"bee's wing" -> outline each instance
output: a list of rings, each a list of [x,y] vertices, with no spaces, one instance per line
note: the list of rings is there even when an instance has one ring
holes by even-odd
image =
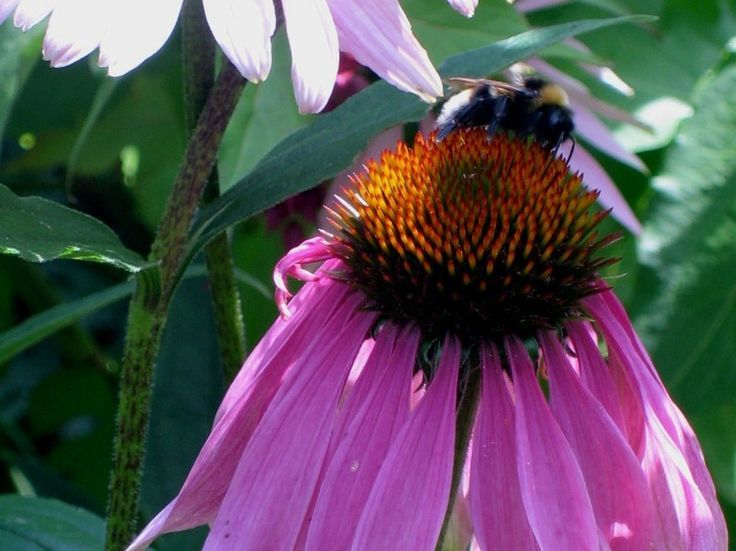
[[[527,95],[536,95],[536,92],[532,92],[527,88],[522,85],[513,84],[502,81],[487,79],[481,79],[461,77],[454,77],[446,79],[446,81],[452,89],[459,91],[477,87],[481,85],[485,85],[489,86],[495,91],[501,94],[506,95],[520,94]]]
[[[461,77],[454,77],[446,79],[447,84],[454,90],[460,91],[476,87],[485,84],[490,84],[493,82],[485,79],[481,79]]]

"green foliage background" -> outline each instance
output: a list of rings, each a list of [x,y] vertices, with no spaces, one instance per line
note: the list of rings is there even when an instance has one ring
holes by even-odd
[[[159,54],[124,79],[108,80],[89,59],[56,71],[39,60],[40,30],[22,34],[7,23],[0,27],[0,253],[0,335],[0,493],[44,497],[33,506],[13,495],[0,498],[0,538],[17,531],[13,521],[19,515],[35,514],[36,531],[17,535],[16,549],[29,542],[47,549],[95,549],[102,537],[101,523],[80,508],[102,517],[105,506],[118,375],[131,273],[141,269],[185,147],[179,42],[176,33]],[[703,445],[732,533],[736,532],[736,84],[736,4],[722,0],[580,0],[522,17],[503,0],[481,0],[476,16],[466,21],[440,0],[404,0],[403,4],[433,61],[447,73],[478,61],[471,55],[451,57],[535,28],[577,20],[643,13],[659,18],[603,28],[578,37],[593,51],[587,55],[560,42],[543,50],[546,60],[586,83],[596,96],[639,116],[654,128],[652,134],[611,122],[621,142],[638,153],[651,172],[646,175],[596,153],[645,226],[639,239],[629,234],[615,247],[624,260],[608,275],[633,317],[671,393],[695,427]],[[271,296],[271,269],[284,250],[279,233],[267,231],[260,210],[339,172],[358,153],[369,137],[396,122],[419,120],[427,107],[385,85],[375,85],[330,115],[298,116],[292,97],[287,44],[281,32],[274,41],[274,70],[265,84],[246,88],[220,150],[223,199],[202,213],[193,231],[196,246],[216,228],[232,227],[235,253],[245,310],[248,344],[251,348],[277,315]],[[147,520],[175,495],[209,429],[214,412],[224,391],[208,288],[197,246],[191,248],[193,264],[176,293],[158,364],[141,512]],[[622,96],[581,69],[579,61],[606,62],[637,91],[633,97]],[[157,549],[194,548],[202,539],[202,530],[161,538]],[[499,69],[512,44],[483,52],[490,67]]]

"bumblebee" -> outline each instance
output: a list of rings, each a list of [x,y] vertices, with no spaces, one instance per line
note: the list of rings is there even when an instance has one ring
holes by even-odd
[[[519,85],[484,79],[456,78],[448,79],[449,84],[460,91],[445,102],[437,121],[438,132],[436,140],[440,141],[455,129],[468,127],[485,126],[490,137],[499,129],[510,131],[521,137],[532,136],[541,145],[555,152],[565,140],[572,139],[571,133],[574,129],[572,113],[568,107],[568,96],[563,88],[537,77],[525,77]]]

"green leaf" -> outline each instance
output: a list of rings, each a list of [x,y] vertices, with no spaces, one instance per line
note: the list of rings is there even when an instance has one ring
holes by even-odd
[[[569,37],[618,24],[651,21],[655,18],[641,15],[576,21],[528,31],[490,45],[450,57],[441,65],[440,70],[443,78],[456,76],[475,77],[482,77],[495,72],[518,61],[529,57],[541,49],[561,41]]]
[[[89,295],[78,300],[57,305],[30,317],[14,327],[0,334],[0,365],[42,340],[99,310],[131,295],[134,289],[134,281],[128,281]],[[236,269],[235,276],[238,282],[249,288],[253,295],[270,302],[272,293],[261,281],[249,273]],[[184,275],[183,279],[206,276],[206,269],[203,265],[191,266]]]
[[[655,194],[643,237],[640,253],[642,263],[655,274],[642,281],[636,299],[643,307],[637,322],[668,387],[693,423],[700,429],[707,453],[721,469],[717,476],[722,485],[721,490],[736,500],[733,458],[736,451],[736,430],[731,417],[722,415],[727,409],[736,411],[736,286],[736,143],[733,138],[736,133],[736,66],[732,65],[703,85],[695,102],[695,115],[684,123],[672,149],[668,153],[663,171],[654,181]]]
[[[155,376],[155,384],[142,487],[141,511],[147,522],[176,496],[211,428],[213,417],[223,394],[223,376],[218,351],[210,293],[206,280],[197,279],[184,282],[178,286],[172,301],[169,318],[162,340]],[[201,531],[176,534],[157,541],[156,548],[162,551],[186,549],[201,549],[204,537]]]
[[[0,335],[0,365],[7,361],[29,347],[100,309],[130,295],[134,287],[134,282],[130,281],[119,284],[76,301],[60,304],[25,320],[25,321]]]
[[[401,92],[384,82],[377,82],[352,97],[335,110],[319,117],[309,126],[290,135],[271,150],[251,172],[205,209],[194,227],[191,254],[219,232],[289,197],[333,176],[350,165],[356,155],[362,151],[373,136],[395,125],[410,121],[418,121],[426,114],[428,107],[412,95]],[[645,16],[632,16],[567,23],[543,29],[529,31],[494,44],[449,58],[439,68],[443,76],[480,76],[493,73],[546,47],[574,35],[611,25],[646,20]]]
[[[16,256],[28,261],[41,262],[57,259],[71,259],[105,263],[132,272],[137,272],[145,265],[145,261],[136,253],[125,248],[114,233],[104,224],[92,217],[49,200],[38,197],[19,198],[8,188],[0,184],[0,253]]]
[[[103,548],[104,538],[104,524],[103,520],[85,510],[51,499],[23,497],[16,495],[0,495],[0,539],[4,551],[98,551]]]

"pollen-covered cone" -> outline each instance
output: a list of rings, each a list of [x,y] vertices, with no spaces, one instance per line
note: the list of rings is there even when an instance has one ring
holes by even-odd
[[[277,300],[282,314],[251,354],[223,400],[207,440],[177,497],[150,522],[128,549],[143,549],[162,533],[210,524],[205,549],[436,549],[462,478],[462,515],[480,549],[543,550],[653,549],[726,550],[726,528],[700,448],[689,425],[668,395],[618,300],[597,275],[607,260],[598,256],[609,238],[600,238],[594,228],[606,214],[590,210],[596,198],[564,164],[538,145],[476,130],[454,132],[441,142],[419,137],[412,148],[402,144],[370,164],[331,211],[332,232],[306,241],[287,254],[276,267]],[[293,299],[286,286],[289,277],[305,282]]]

